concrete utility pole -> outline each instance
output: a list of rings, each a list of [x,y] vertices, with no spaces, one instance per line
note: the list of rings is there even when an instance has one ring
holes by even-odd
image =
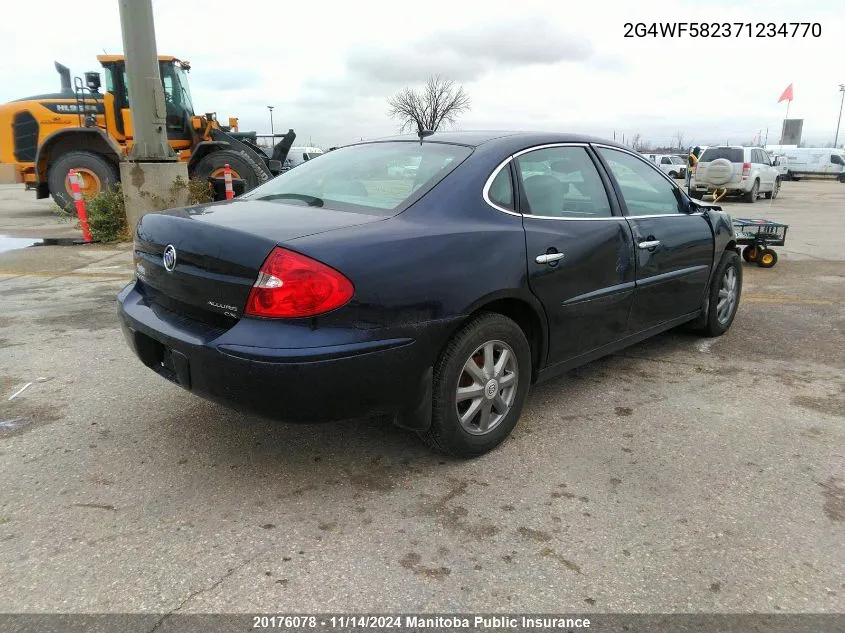
[[[133,134],[133,144],[127,161],[121,163],[120,169],[128,222],[133,232],[139,219],[146,213],[184,205],[187,201],[184,188],[181,192],[174,191],[173,184],[178,177],[188,181],[187,164],[178,161],[178,157],[168,143],[166,127],[166,107],[157,54],[152,5],[152,0],[118,0],[129,92]]]
[[[843,104],[845,104],[845,84],[840,84],[839,89],[842,93],[839,115],[834,142],[834,148],[837,148],[838,138],[840,127],[843,109]]]
[[[270,115],[271,137],[271,146],[275,146],[274,124],[273,123],[273,112],[274,106],[267,105]]]

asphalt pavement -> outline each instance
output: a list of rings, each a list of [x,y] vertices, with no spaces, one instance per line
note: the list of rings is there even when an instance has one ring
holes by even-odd
[[[778,265],[769,270],[746,264],[744,295],[733,328],[724,338],[703,339],[675,330],[532,389],[519,426],[497,451],[469,462],[435,455],[412,435],[377,420],[316,425],[284,425],[246,416],[193,396],[154,374],[133,357],[118,331],[114,295],[132,276],[129,245],[39,246],[0,253],[0,581],[0,612],[459,612],[836,612],[845,604],[845,232],[845,185],[832,182],[785,183],[778,200],[726,204],[735,217],[773,217],[791,225]],[[41,230],[4,216],[24,213],[0,204],[0,234],[43,238],[53,221],[40,211]]]

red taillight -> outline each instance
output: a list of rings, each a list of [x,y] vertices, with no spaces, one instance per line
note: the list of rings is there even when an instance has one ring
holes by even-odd
[[[315,260],[294,252],[275,247],[263,264],[246,304],[245,314],[255,316],[274,318],[292,318],[316,316],[342,306],[352,298],[354,291],[352,283],[338,271]]]
[[[747,163],[743,163],[743,165],[742,178],[746,178],[750,175],[751,164],[746,162]]]

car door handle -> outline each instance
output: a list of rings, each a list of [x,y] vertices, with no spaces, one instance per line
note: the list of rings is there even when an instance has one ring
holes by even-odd
[[[651,240],[649,241],[643,241],[638,244],[639,248],[644,249],[651,249],[659,246],[661,242],[658,240]]]
[[[558,252],[554,253],[550,253],[542,254],[535,257],[535,262],[539,264],[547,264],[551,263],[556,262],[564,258],[565,254]]]

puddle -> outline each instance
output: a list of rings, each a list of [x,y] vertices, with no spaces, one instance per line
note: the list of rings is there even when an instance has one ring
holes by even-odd
[[[11,250],[24,248],[36,245],[40,245],[44,243],[44,241],[40,239],[28,238],[19,238],[0,235],[0,253]]]
[[[15,419],[0,420],[0,434],[4,431],[13,431],[31,422],[30,420],[17,418],[13,418]]]
[[[70,246],[91,244],[95,242],[87,242],[78,238],[19,238],[0,235],[0,253],[12,250],[25,248],[33,246]]]

